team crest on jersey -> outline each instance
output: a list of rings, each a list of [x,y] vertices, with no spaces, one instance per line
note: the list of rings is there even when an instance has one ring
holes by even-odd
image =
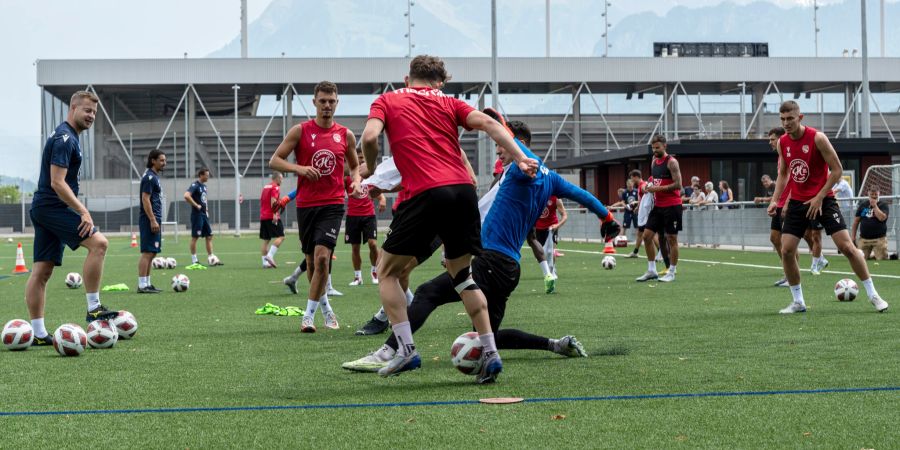
[[[802,147],[801,148],[804,154],[809,153],[809,149],[810,150],[808,145],[802,145]]]
[[[326,176],[330,175],[334,172],[336,165],[336,155],[329,150],[325,149],[316,151],[312,157],[312,166],[318,170],[322,176]]]
[[[337,143],[341,143],[341,138],[339,134],[332,134],[333,140]]]
[[[809,175],[809,168],[806,162],[800,159],[796,159],[791,161],[790,166],[790,173],[793,181],[799,183],[803,183],[808,179]]]
[[[540,218],[543,219],[547,218],[549,215],[549,209],[545,207],[542,212]]]
[[[360,194],[358,197],[354,197],[356,198],[363,199],[369,196],[369,186],[361,183],[360,188]]]

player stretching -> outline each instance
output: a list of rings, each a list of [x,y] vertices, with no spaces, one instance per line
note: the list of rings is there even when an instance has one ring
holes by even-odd
[[[162,151],[155,149],[150,152],[148,156],[147,168],[140,182],[140,190],[141,206],[139,216],[140,246],[141,255],[139,259],[138,269],[139,275],[137,293],[156,294],[162,292],[151,284],[150,273],[152,260],[161,250],[161,236],[162,206],[161,196],[162,190],[159,176],[166,165],[166,156]]]
[[[440,90],[449,78],[442,59],[421,54],[411,60],[409,74],[405,79],[407,87],[383,94],[372,104],[362,140],[368,172],[373,174],[379,150],[378,136],[386,130],[395,163],[410,197],[398,209],[382,248],[382,255],[378,267],[381,300],[400,346],[393,360],[378,372],[384,377],[419,368],[422,363],[414,344],[406,309],[406,300],[399,281],[414,258],[428,249],[436,235],[442,239],[446,255],[446,265],[456,291],[460,295],[484,346],[484,366],[480,378],[481,382],[493,382],[503,369],[490,326],[485,297],[472,277],[470,269],[472,255],[480,252],[480,219],[475,188],[459,155],[458,127],[481,130],[511,153],[522,170],[533,175],[537,165],[535,160],[527,158],[504,127],[494,120],[460,100],[446,95]]]
[[[296,173],[298,177],[297,198],[297,213],[302,251],[306,256],[308,270],[307,274],[310,284],[306,311],[302,319],[301,332],[315,332],[314,317],[316,310],[321,307],[326,328],[339,329],[339,324],[326,295],[329,266],[344,213],[344,164],[348,164],[353,195],[359,195],[361,182],[355,148],[357,140],[350,130],[334,121],[334,115],[338,102],[338,88],[333,82],[323,81],[315,85],[313,103],[316,108],[316,117],[292,128],[277,149],[269,164],[273,170]],[[292,152],[297,164],[289,163],[286,159]]]
[[[667,153],[666,137],[658,134],[652,138],[651,143],[654,157],[651,164],[652,184],[645,188],[645,193],[652,193],[654,197],[654,206],[649,215],[642,235],[647,254],[648,266],[647,272],[635,280],[641,282],[658,278],[660,282],[671,282],[675,280],[676,270],[679,255],[677,235],[682,228],[681,174],[678,161]],[[665,242],[660,238],[660,246],[668,244],[669,258],[670,262],[667,273],[659,278],[656,269],[656,247],[652,236],[658,233],[665,233]]]
[[[786,134],[778,140],[779,161],[778,166],[779,173],[773,198],[768,207],[768,214],[773,217],[777,212],[777,200],[785,189],[789,190],[791,198],[786,207],[782,230],[782,261],[793,299],[792,303],[779,312],[783,314],[806,312],[806,306],[801,288],[799,268],[796,257],[798,243],[812,220],[818,220],[841,253],[846,256],[853,270],[864,286],[870,301],[878,312],[884,312],[889,306],[877,293],[862,254],[853,243],[831,188],[842,177],[842,166],[836,152],[826,135],[812,128],[801,124],[803,117],[796,102],[790,100],[783,102],[779,110],[781,122]]]
[[[34,333],[33,346],[52,345],[53,341],[45,327],[44,320],[45,290],[55,266],[61,266],[65,245],[74,250],[82,246],[88,251],[83,267],[84,282],[87,304],[86,320],[108,319],[117,315],[117,311],[110,311],[100,304],[99,288],[108,241],[97,229],[87,208],[78,200],[79,184],[78,175],[82,162],[79,134],[93,126],[99,100],[95,94],[84,91],[78,91],[72,95],[66,121],[59,125],[47,140],[42,152],[39,181],[30,209],[30,217],[35,229],[33,267],[25,288],[25,302],[29,312]]]
[[[185,201],[191,205],[191,222],[192,234],[189,248],[191,255],[192,264],[197,264],[199,263],[196,253],[197,240],[201,237],[205,238],[206,245],[206,249],[208,256],[207,260],[210,265],[221,265],[217,258],[214,258],[212,239],[213,239],[212,230],[209,221],[209,213],[207,199],[207,187],[205,183],[209,180],[210,173],[208,168],[202,168],[197,172],[198,180],[193,182],[184,195]]]
[[[261,251],[262,268],[277,268],[274,258],[278,250],[284,239],[284,226],[281,220],[279,211],[280,189],[283,179],[283,175],[277,171],[272,173],[270,183],[263,187],[260,199],[260,227],[259,238],[262,240]]]
[[[354,280],[348,285],[353,286],[363,285],[363,281],[361,268],[362,262],[360,251],[361,243],[365,241],[369,249],[369,257],[371,268],[370,272],[372,284],[378,284],[377,265],[379,250],[377,244],[377,221],[373,200],[369,195],[369,188],[362,185],[360,196],[352,195],[352,180],[348,175],[345,179],[345,184],[348,196],[347,203],[347,214],[345,226],[345,243],[351,245],[352,254],[351,258],[354,271]],[[386,209],[386,197],[380,193],[377,197],[379,213]],[[357,158],[362,158],[361,149],[357,154]]]

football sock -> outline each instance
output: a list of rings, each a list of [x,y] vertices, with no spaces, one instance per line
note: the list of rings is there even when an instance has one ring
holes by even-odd
[[[798,304],[805,305],[801,285],[797,284],[798,285],[791,285],[790,288],[793,299],[793,302]]]
[[[32,319],[31,322],[34,334],[34,336],[41,338],[47,337],[48,333],[45,327],[44,318],[37,319]]]
[[[100,299],[99,292],[95,292],[91,293],[86,293],[86,296],[88,311],[92,311],[100,306]]]
[[[382,361],[389,361],[393,358],[396,351],[392,348],[386,344],[378,350],[373,354],[375,357]]]
[[[196,254],[192,254],[191,257],[192,262],[193,264],[197,264],[198,263],[198,259]]]
[[[861,282],[865,289],[867,293],[867,295],[870,299],[878,295],[877,291],[875,289],[873,282],[871,278],[868,279]]]
[[[332,280],[331,274],[329,273],[327,280],[326,292],[327,290],[331,290],[333,289]]]
[[[374,315],[374,318],[380,321],[384,322],[389,320],[387,315],[386,314],[383,307]]]
[[[540,266],[543,273],[545,277],[551,273],[550,270],[549,264],[546,260],[540,262]]]
[[[483,351],[486,353],[493,352],[497,352],[497,348],[494,337],[494,333],[488,333],[479,335],[479,339],[483,347]]]
[[[307,306],[305,313],[305,315],[310,316],[314,316],[315,313],[319,306],[319,301],[310,299],[308,299]]]
[[[268,264],[266,260],[266,256],[262,256],[261,259],[261,263],[262,261],[263,266],[267,266]]]
[[[273,259],[274,259],[275,256],[279,248],[274,245],[270,245],[269,251],[267,256]]]
[[[653,261],[648,261],[648,272],[652,273],[656,273],[657,272],[656,268],[656,264],[655,260]]]
[[[673,274],[673,276],[676,272],[676,265],[670,265],[669,268],[669,272]]]
[[[305,265],[301,263],[294,271],[290,278],[295,281],[305,272]]]
[[[333,313],[333,311],[328,300],[328,299],[327,295],[323,295],[321,298],[320,296],[319,305],[323,316],[327,315],[325,314]]]
[[[354,273],[355,278],[360,279],[361,279],[361,270],[355,270]]]
[[[141,288],[147,287],[149,283],[148,278],[150,277],[139,277],[138,280],[138,287]]]
[[[412,335],[411,326],[409,321],[407,321],[391,326],[398,343],[397,355],[403,357],[415,351],[415,346]]]
[[[639,250],[638,247],[635,247],[632,252],[634,254],[638,254]]]
[[[376,266],[371,266],[371,273],[374,274],[372,275],[377,274],[377,270]]]
[[[407,306],[408,306],[413,302],[414,296],[413,292],[409,289],[411,288],[407,288],[405,293],[407,302]]]

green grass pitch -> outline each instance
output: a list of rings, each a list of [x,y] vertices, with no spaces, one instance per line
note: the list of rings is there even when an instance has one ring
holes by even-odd
[[[834,389],[900,386],[900,265],[896,262],[869,263],[879,291],[893,307],[877,315],[862,291],[855,302],[837,303],[831,289],[842,273],[802,274],[809,313],[784,317],[776,313],[791,301],[788,289],[771,287],[780,274],[774,254],[684,248],[675,284],[633,282],[647,267],[644,259],[619,259],[616,270],[602,271],[596,245],[561,243],[565,256],[559,259],[558,294],[545,295],[539,268],[526,250],[521,283],[509,302],[504,325],[551,337],[575,334],[591,355],[585,359],[568,359],[541,351],[503,351],[504,371],[496,385],[480,386],[451,367],[449,344],[471,326],[460,303],[439,309],[415,338],[423,358],[422,370],[387,379],[344,371],[339,365],[378,348],[386,336],[356,337],[353,333],[379,306],[376,286],[347,287],[352,278],[348,245],[338,244],[333,276],[335,287],[346,295],[331,300],[343,328],[335,332],[320,327],[318,334],[301,335],[298,317],[255,316],[253,311],[266,303],[305,307],[306,294],[291,296],[280,282],[298,260],[297,239],[290,235],[277,256],[278,270],[262,270],[256,238],[216,237],[216,253],[226,265],[204,271],[154,270],[153,282],[166,291],[156,296],[135,294],[137,253],[125,238],[111,241],[103,284],[127,283],[132,292],[101,294],[104,305],[133,312],[141,325],[136,337],[109,350],[88,350],[79,358],[63,358],[47,347],[20,352],[0,351],[0,412],[168,408],[374,404],[453,401],[506,396],[547,399],[660,394]],[[300,447],[375,448],[891,448],[900,443],[900,390],[887,391],[587,401],[555,400],[508,405],[433,405],[342,408],[32,416],[0,415],[0,448],[94,447],[113,444],[144,448]],[[84,290],[67,290],[63,280],[67,271],[81,272],[84,251],[69,252],[48,287],[46,321],[50,331],[65,322],[84,323]],[[22,300],[26,276],[0,278],[0,322],[28,316]],[[176,256],[182,268],[189,260],[186,241],[168,238],[163,256]],[[15,244],[0,243],[0,274],[9,274],[14,266]],[[442,270],[435,256],[413,274],[414,285]],[[192,282],[188,293],[174,293],[168,283],[175,273],[186,273]],[[845,258],[831,255],[828,271],[850,272]],[[24,242],[29,266],[31,242]]]

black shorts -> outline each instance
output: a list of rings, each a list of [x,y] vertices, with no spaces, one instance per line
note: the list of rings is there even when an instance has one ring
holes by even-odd
[[[547,238],[552,236],[553,241],[554,245],[558,243],[558,233],[555,229],[552,232],[548,229],[535,229],[535,237],[542,246],[546,245]]]
[[[159,233],[153,233],[151,227],[150,221],[147,217],[143,215],[139,217],[140,247],[141,253],[158,253],[162,251],[161,242],[161,228]],[[157,223],[161,223],[161,219],[157,217]]]
[[[459,184],[428,189],[401,203],[395,214],[383,246],[384,250],[395,255],[418,256],[426,253],[434,241],[435,237],[439,237],[443,243],[446,259],[454,259],[467,254],[476,255],[481,252],[480,232],[481,226],[477,195],[474,186],[470,184]]]
[[[677,235],[682,229],[682,205],[675,205],[664,207],[654,207],[649,214],[645,228],[658,233],[666,232],[665,234]]]
[[[345,244],[357,245],[369,240],[377,239],[377,223],[376,216],[347,216],[345,223]]]
[[[783,222],[782,233],[789,234],[802,238],[808,228],[819,229],[814,227],[816,223],[820,226],[823,227],[828,235],[847,229],[846,225],[837,202],[832,196],[823,198],[821,214],[812,219],[806,217],[809,206],[800,201],[792,200],[786,205],[787,211]]]
[[[344,212],[344,204],[308,207],[297,207],[297,216],[302,252],[307,255],[313,255],[315,246],[321,245],[333,250],[336,244]]]
[[[208,217],[205,213],[192,213],[191,217],[192,237],[212,237],[212,231]]]
[[[781,207],[776,207],[775,215],[771,217],[771,221],[770,228],[772,231],[776,231],[781,232],[783,224],[782,218],[782,214],[783,208]]]
[[[46,261],[53,262],[55,266],[61,266],[65,246],[69,246],[73,250],[77,249],[82,241],[88,237],[79,236],[78,228],[81,223],[81,216],[68,207],[60,207],[44,206],[30,209],[30,218],[35,230],[33,261],[38,262]],[[91,235],[98,231],[97,227],[93,228]]]
[[[628,229],[632,227],[638,228],[638,217],[636,213],[626,210],[625,209],[622,225],[623,228]]]
[[[285,235],[283,221],[279,220],[278,221],[272,220],[261,220],[260,225],[259,239],[267,241],[277,238],[284,237]]]

